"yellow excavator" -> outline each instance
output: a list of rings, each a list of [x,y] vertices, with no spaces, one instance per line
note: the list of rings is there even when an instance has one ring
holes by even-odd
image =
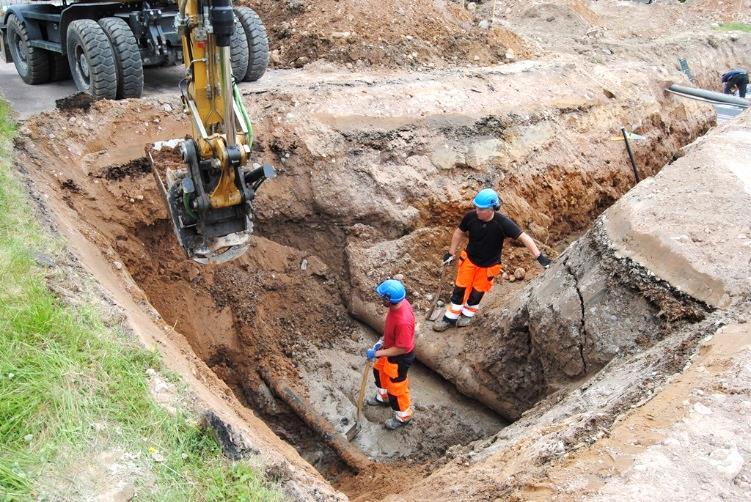
[[[225,262],[241,255],[248,249],[253,228],[252,217],[252,202],[260,185],[276,173],[271,165],[253,167],[249,161],[253,142],[253,127],[232,73],[231,42],[236,23],[231,0],[179,0],[175,25],[182,43],[185,77],[180,84],[183,105],[192,122],[192,137],[171,142],[179,147],[184,165],[178,169],[165,169],[154,160],[153,150],[149,152],[155,177],[170,214],[177,239],[189,257],[202,264]],[[170,142],[164,142],[153,147],[159,149]]]

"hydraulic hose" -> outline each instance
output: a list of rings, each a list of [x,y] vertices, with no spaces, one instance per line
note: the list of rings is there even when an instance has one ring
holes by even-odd
[[[238,86],[233,82],[233,94],[235,102],[240,112],[242,119],[246,126],[248,133],[247,144],[252,151],[253,142],[254,138],[253,126],[241,97]]]

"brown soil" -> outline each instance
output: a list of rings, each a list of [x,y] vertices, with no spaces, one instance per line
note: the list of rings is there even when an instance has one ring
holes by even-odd
[[[75,111],[77,110],[88,111],[94,102],[95,101],[90,94],[84,92],[80,92],[70,96],[56,100],[56,106],[58,110],[65,111]]]
[[[396,0],[347,2],[335,0],[298,1],[255,0],[239,2],[252,6],[264,21],[269,32],[273,66],[280,68],[299,67],[314,61],[322,61],[344,64],[350,67],[416,67],[425,66],[440,67],[459,64],[484,65],[507,61],[507,50],[512,49],[512,58],[526,58],[532,55],[520,37],[511,31],[495,26],[483,30],[467,10],[455,3],[424,0],[401,2]]]
[[[357,445],[385,462],[377,479],[366,475],[349,479],[350,471],[331,449],[323,444],[315,431],[268,389],[281,382],[307,401],[318,402],[331,390],[337,399],[347,399],[330,410],[335,426],[341,431],[352,425],[352,403],[360,374],[363,348],[372,343],[372,335],[350,317],[340,295],[341,279],[302,243],[300,251],[264,238],[259,231],[248,254],[226,265],[203,267],[186,259],[176,242],[164,207],[141,153],[144,144],[156,136],[134,137],[132,142],[114,141],[112,133],[130,117],[136,122],[149,113],[142,102],[98,104],[94,120],[98,125],[95,158],[85,155],[77,159],[70,152],[79,137],[74,132],[62,142],[50,140],[44,131],[61,128],[67,117],[53,115],[27,123],[27,145],[45,145],[33,158],[56,165],[51,179],[67,174],[57,195],[81,222],[81,229],[112,261],[121,263],[169,327],[186,336],[192,350],[231,388],[238,400],[258,413],[279,437],[294,445],[304,457],[332,481],[368,492],[372,486],[383,485],[384,492],[394,490],[381,482],[393,468],[402,471],[402,462],[422,462],[440,457],[448,447],[481,438],[503,427],[503,422],[450,389],[436,390],[435,377],[420,367],[413,370],[416,388],[427,385],[417,401],[421,419],[404,431],[386,436],[380,424],[388,415],[366,411],[368,428],[357,438]],[[182,165],[177,151],[166,148],[152,154],[160,172]],[[182,130],[181,122],[160,119],[157,138]],[[445,407],[447,399],[470,417],[473,424],[463,425],[456,410]],[[330,413],[324,406],[315,413]],[[345,380],[336,375],[346,372]]]

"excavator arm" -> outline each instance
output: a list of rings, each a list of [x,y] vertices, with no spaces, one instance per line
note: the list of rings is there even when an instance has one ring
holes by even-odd
[[[153,172],[170,214],[177,239],[189,257],[200,263],[221,263],[240,256],[247,250],[252,232],[252,202],[261,183],[274,175],[273,167],[267,165],[254,169],[247,167],[253,142],[253,128],[233,77],[230,57],[232,36],[236,23],[231,0],[180,0],[176,23],[183,48],[185,76],[180,86],[184,108],[192,122],[192,136],[178,142],[184,165],[181,169],[164,169],[155,162],[151,154]]]

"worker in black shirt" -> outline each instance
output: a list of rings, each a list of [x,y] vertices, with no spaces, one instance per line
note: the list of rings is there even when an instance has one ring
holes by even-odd
[[[453,234],[450,247],[443,260],[445,266],[453,261],[457,249],[463,237],[468,237],[467,249],[461,253],[458,262],[457,275],[450,302],[442,318],[433,323],[434,331],[443,331],[453,325],[461,327],[467,326],[476,315],[480,302],[484,294],[492,289],[492,280],[502,272],[501,259],[504,238],[518,239],[525,245],[541,265],[546,268],[550,265],[551,260],[541,253],[531,237],[525,233],[511,220],[499,212],[501,201],[497,193],[489,188],[480,191],[473,200],[475,210],[467,213]]]

